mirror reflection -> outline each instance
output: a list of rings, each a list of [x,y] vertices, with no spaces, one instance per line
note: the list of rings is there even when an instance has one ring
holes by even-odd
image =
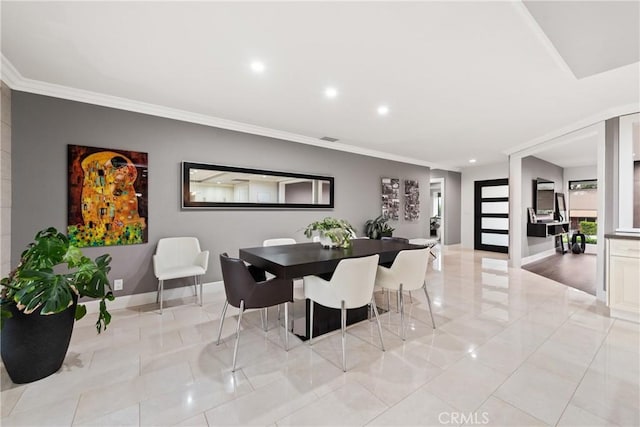
[[[224,166],[190,163],[184,162],[183,167],[183,207],[294,207],[298,208],[311,207],[333,207],[333,177],[328,177],[246,169]]]

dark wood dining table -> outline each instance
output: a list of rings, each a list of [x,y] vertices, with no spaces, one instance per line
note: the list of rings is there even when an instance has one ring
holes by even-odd
[[[301,278],[307,275],[317,275],[327,278],[334,272],[337,265],[342,259],[362,257],[376,254],[380,255],[379,264],[384,265],[391,265],[398,253],[403,250],[421,249],[425,247],[393,240],[354,239],[350,248],[323,248],[320,243],[309,243],[264,247],[245,248],[239,250],[239,257],[243,260],[280,278],[291,279]],[[317,304],[314,308],[314,336],[340,328],[340,310],[324,307]],[[347,324],[355,323],[368,318],[368,306],[358,309],[347,310]],[[303,340],[309,336],[309,320],[307,314],[305,325]],[[309,301],[306,301],[306,313],[309,314]]]

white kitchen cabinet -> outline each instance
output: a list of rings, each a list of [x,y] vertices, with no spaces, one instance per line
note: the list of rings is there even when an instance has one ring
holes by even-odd
[[[608,303],[610,310],[611,316],[640,323],[640,238],[619,238],[612,235],[607,235],[607,275]]]

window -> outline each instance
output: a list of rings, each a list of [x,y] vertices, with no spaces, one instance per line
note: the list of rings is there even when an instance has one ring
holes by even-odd
[[[585,180],[569,181],[569,210],[570,232],[579,231],[585,234],[589,243],[596,243],[597,217],[597,208],[598,204],[597,191],[597,179]]]

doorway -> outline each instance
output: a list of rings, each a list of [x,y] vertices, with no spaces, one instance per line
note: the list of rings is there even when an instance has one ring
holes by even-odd
[[[430,225],[430,238],[435,239],[441,244],[444,245],[445,241],[445,178],[434,178],[430,180],[430,198],[431,202]]]
[[[509,241],[509,187],[508,178],[498,179],[479,181],[475,181],[474,202],[474,249],[481,250],[503,253],[508,253]]]

